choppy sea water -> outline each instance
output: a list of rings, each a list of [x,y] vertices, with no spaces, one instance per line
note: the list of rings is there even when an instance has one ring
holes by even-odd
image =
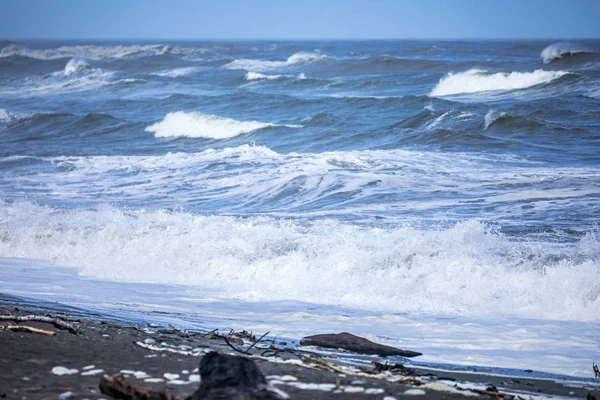
[[[585,377],[591,375],[591,361],[600,359],[600,101],[600,41],[409,41],[104,43],[0,41],[0,291],[125,312],[164,311],[186,323],[277,330],[293,337],[322,330],[348,330],[425,353],[422,361],[528,369]]]

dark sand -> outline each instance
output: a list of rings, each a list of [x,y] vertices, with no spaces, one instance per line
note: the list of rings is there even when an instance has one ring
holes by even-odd
[[[133,384],[178,395],[183,398],[198,388],[198,382],[190,378],[204,353],[212,350],[234,353],[222,339],[210,339],[195,335],[187,337],[176,330],[148,333],[138,327],[73,308],[26,300],[0,294],[0,315],[50,314],[69,319],[79,319],[80,332],[75,334],[59,329],[48,323],[30,322],[19,324],[55,331],[56,336],[0,330],[0,398],[15,399],[58,399],[61,394],[72,392],[71,398],[65,394],[62,398],[87,399],[106,399],[97,386],[103,374],[116,374],[123,370],[141,371],[153,378],[163,378],[163,382],[149,382],[128,374],[127,380]],[[547,380],[501,377],[479,374],[435,371],[416,369],[412,375],[429,384],[397,383],[382,379],[344,375],[327,369],[310,369],[295,365],[255,360],[260,369],[276,387],[286,392],[293,399],[325,399],[337,397],[347,399],[383,399],[389,396],[396,398],[466,399],[465,395],[487,398],[494,396],[478,394],[468,390],[454,393],[438,389],[469,388],[465,382],[476,383],[481,387],[496,386],[499,392],[517,394],[523,399],[534,395],[585,398],[590,390],[600,399],[598,392],[581,384],[573,386]],[[136,342],[153,342],[157,348],[181,351],[192,349],[202,349],[199,355],[187,355],[166,351],[158,351],[141,348]],[[318,390],[315,384],[336,384],[336,379],[346,391],[341,393]],[[57,366],[78,370],[76,374],[59,376],[50,372]],[[89,376],[81,376],[87,371],[82,368],[91,366],[104,372]],[[425,395],[409,396],[404,393],[412,389],[425,390]],[[164,373],[179,374],[179,379],[171,378],[170,384],[164,377]],[[295,355],[281,355],[282,358],[298,360]],[[271,375],[287,376],[285,383]],[[326,358],[327,362],[338,365],[335,358]],[[0,325],[8,325],[10,321],[0,321]],[[259,354],[264,350],[256,350],[253,354]],[[442,382],[445,386],[434,387]]]

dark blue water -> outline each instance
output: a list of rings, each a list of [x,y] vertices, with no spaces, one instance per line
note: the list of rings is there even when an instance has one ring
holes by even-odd
[[[0,44],[0,256],[37,258],[77,266],[85,276],[100,279],[110,276],[129,281],[160,281],[216,288],[223,295],[246,299],[291,299],[409,312],[484,314],[492,308],[510,315],[598,321],[600,311],[600,244],[597,227],[600,207],[600,41],[406,41],[105,43],[4,42]],[[424,299],[408,304],[403,296],[417,293]]]

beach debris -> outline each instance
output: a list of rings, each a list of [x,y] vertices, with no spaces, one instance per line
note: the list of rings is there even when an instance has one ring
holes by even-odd
[[[152,391],[140,386],[134,386],[129,383],[122,374],[112,376],[104,375],[101,379],[99,386],[101,392],[116,399],[131,400],[178,400],[177,397],[161,392]]]
[[[15,316],[9,315],[0,315],[0,320],[5,320],[19,322],[43,322],[53,324],[56,328],[68,330],[71,334],[72,333],[76,334],[78,331],[78,327],[76,327],[72,324],[59,318],[55,318],[50,316],[38,315]]]
[[[595,361],[593,361],[593,370],[595,377],[596,378],[600,378],[600,371],[598,367],[599,366],[595,364]]]
[[[50,330],[46,330],[22,325],[5,325],[7,326],[2,326],[1,329],[5,330],[16,331],[20,331],[25,332],[42,334],[50,336],[52,336],[56,335],[56,332]]]
[[[236,398],[259,399],[285,399],[290,398],[286,393],[269,385],[265,377],[253,360],[239,356],[211,352],[202,358],[199,370],[201,378],[200,388],[190,396],[190,400],[198,400],[210,398]]]
[[[233,345],[230,341],[227,336],[222,336],[223,339],[229,347],[230,347],[235,351],[241,353],[241,354],[250,355],[250,350],[264,339],[270,332],[269,331],[265,333],[257,340],[255,341],[254,342],[248,349],[244,350],[239,349],[234,346]]]
[[[336,348],[343,349],[363,354],[377,354],[381,356],[391,356],[395,355],[405,357],[414,357],[422,355],[422,353],[406,350],[399,349],[389,346],[375,343],[369,340],[352,334],[347,332],[343,332],[338,334],[322,334],[304,337],[299,343],[304,346],[314,346],[326,348]]]
[[[91,369],[93,370],[88,370],[81,373],[82,376],[91,376],[99,374],[104,372],[104,370],[102,369]]]
[[[402,364],[398,363],[392,364],[386,363],[384,364],[375,360],[370,363],[374,366],[373,373],[377,374],[383,372],[390,372],[394,374],[399,374],[407,376],[410,375],[414,375],[415,371],[411,368],[406,367]]]
[[[76,369],[71,369],[61,366],[57,366],[53,368],[52,368],[51,372],[56,375],[62,376],[63,375],[70,375],[77,374],[79,371]]]

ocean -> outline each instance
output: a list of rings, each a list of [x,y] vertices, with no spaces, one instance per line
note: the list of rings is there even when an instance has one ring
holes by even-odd
[[[480,366],[589,378],[592,360],[600,358],[600,40],[416,41],[344,41],[102,42],[0,41],[0,291],[153,321],[175,321],[188,328],[230,327],[268,331],[296,340],[306,333],[349,331],[389,344],[425,353],[416,361],[431,365]]]

